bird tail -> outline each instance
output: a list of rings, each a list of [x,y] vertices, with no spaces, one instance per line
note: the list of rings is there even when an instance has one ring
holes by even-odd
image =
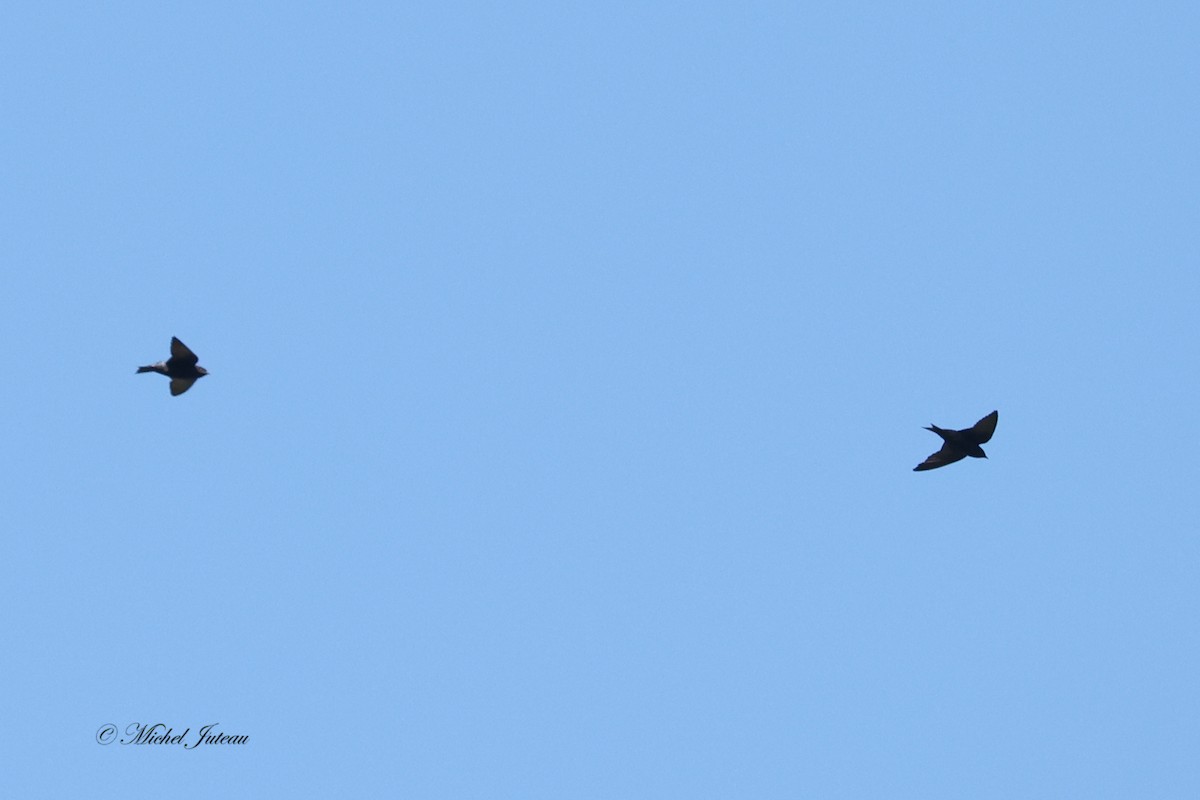
[[[142,366],[137,369],[137,374],[149,372],[156,372],[155,368],[152,366]]]

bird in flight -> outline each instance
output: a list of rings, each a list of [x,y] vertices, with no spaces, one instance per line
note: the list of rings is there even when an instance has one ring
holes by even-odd
[[[932,454],[923,462],[914,468],[914,471],[930,470],[956,462],[967,456],[978,458],[988,458],[980,445],[990,440],[995,430],[998,419],[998,411],[993,411],[970,428],[962,430],[944,430],[935,425],[925,428],[941,436],[944,441],[940,450]]]
[[[177,338],[173,337],[171,341],[171,357],[166,361],[138,368],[137,373],[155,372],[171,378],[170,391],[172,396],[177,396],[187,391],[195,381],[209,373],[206,369],[197,365],[198,357],[185,345]]]

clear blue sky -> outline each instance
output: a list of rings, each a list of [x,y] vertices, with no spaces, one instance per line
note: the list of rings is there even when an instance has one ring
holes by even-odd
[[[1200,553],[1196,483],[1197,310],[1200,299],[1200,13],[1189,3],[453,4],[28,4],[10,7],[0,33],[0,213],[5,547],[0,561],[4,750],[0,787],[7,797],[97,797],[708,798],[1192,798],[1200,796]],[[988,459],[912,473],[940,441],[921,426],[966,427],[994,408],[1001,414]],[[250,736],[245,746],[97,745],[100,726],[143,723]],[[172,334],[192,347],[212,374],[179,399],[136,366],[165,358]]]

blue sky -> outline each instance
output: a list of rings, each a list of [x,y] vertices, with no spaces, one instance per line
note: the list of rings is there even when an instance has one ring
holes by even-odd
[[[10,9],[0,35],[2,289],[6,548],[0,562],[2,715],[10,727],[0,784],[9,796],[388,796],[420,798],[1195,797],[1200,790],[1200,650],[1195,443],[1200,14],[1191,4],[457,4],[42,4]],[[1001,413],[988,458],[913,474],[939,441],[921,426],[966,427],[994,408]],[[248,735],[242,746],[97,745],[96,732],[111,722]],[[213,373],[180,398],[136,366],[165,358],[173,334]]]

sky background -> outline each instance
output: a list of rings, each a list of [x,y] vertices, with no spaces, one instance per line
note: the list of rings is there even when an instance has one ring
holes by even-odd
[[[1200,13],[1192,3],[465,3],[42,3],[9,6],[0,30],[0,314],[4,475],[0,611],[5,796],[537,798],[1193,798],[1200,795],[1200,553],[1195,465],[1200,234]],[[941,444],[923,425],[963,428],[999,409],[989,457],[918,475],[911,469]],[[162,722],[178,733],[214,723],[245,746],[98,745],[100,727]],[[212,374],[179,398],[135,367],[166,358],[171,335],[189,344]]]

